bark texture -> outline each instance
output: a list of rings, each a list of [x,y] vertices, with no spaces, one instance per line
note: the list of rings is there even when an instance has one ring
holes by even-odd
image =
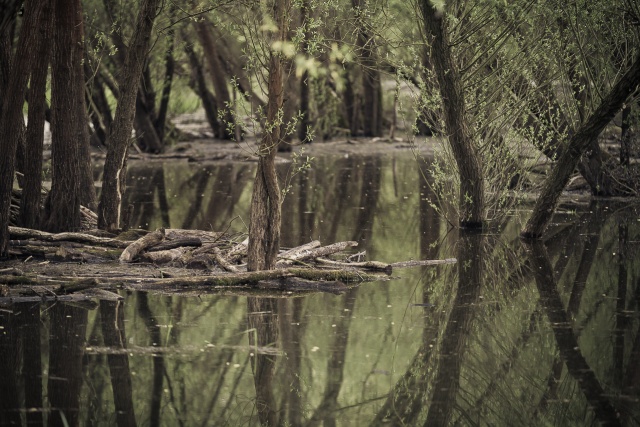
[[[551,219],[559,198],[571,175],[575,169],[583,154],[590,146],[597,143],[597,139],[604,128],[621,108],[628,97],[635,91],[640,81],[640,56],[638,56],[632,65],[622,77],[618,80],[609,93],[601,102],[598,107],[569,140],[567,148],[563,151],[550,174],[545,181],[543,188],[534,208],[533,212],[521,234],[523,238],[537,239],[542,236]]]
[[[118,229],[120,221],[120,212],[126,169],[126,159],[128,152],[135,113],[136,98],[139,84],[149,46],[151,32],[159,0],[143,0],[140,5],[134,34],[126,56],[120,89],[120,93],[113,126],[109,135],[108,150],[105,162],[101,199],[98,208],[98,225],[99,229],[114,230]]]
[[[45,216],[43,220],[43,228],[51,232],[74,231],[80,228],[81,218],[80,212],[81,198],[81,164],[88,152],[83,152],[82,144],[89,144],[84,113],[84,82],[82,68],[83,53],[81,29],[76,27],[82,14],[80,1],[55,0],[54,5],[54,45],[52,61],[52,103],[51,110],[52,156],[52,187],[45,206]]]
[[[281,136],[278,118],[283,105],[284,94],[283,89],[283,60],[280,53],[271,51],[269,69],[267,113],[265,129],[259,148],[259,157],[251,203],[247,270],[252,271],[274,269],[279,247],[281,220],[281,195],[275,167],[275,157]],[[274,17],[279,30],[277,37],[282,41],[286,40],[288,29],[288,12],[291,4],[290,0],[277,0],[274,9]]]
[[[466,110],[462,84],[459,72],[452,60],[450,44],[445,26],[443,12],[435,9],[429,0],[422,0],[420,4],[422,12],[425,30],[431,49],[431,58],[437,78],[440,92],[443,102],[444,118],[447,137],[455,159],[460,177],[459,212],[459,223],[462,228],[481,228],[484,220],[484,180],[478,150],[474,142],[466,115]]]
[[[31,47],[37,37],[37,27],[44,9],[45,0],[31,2],[26,6],[23,26],[17,48],[17,52],[7,78],[7,84],[3,90],[0,110],[0,170],[0,256],[6,255],[9,237],[8,227],[10,214],[11,193],[16,164],[16,152],[21,133],[22,127],[14,125],[19,122],[23,123],[22,110],[30,70],[34,60],[34,55],[24,54],[28,52],[32,52]],[[6,64],[2,64],[3,69]]]

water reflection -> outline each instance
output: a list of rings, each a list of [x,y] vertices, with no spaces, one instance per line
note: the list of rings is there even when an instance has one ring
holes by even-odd
[[[457,257],[458,265],[395,272],[402,279],[365,285],[339,296],[324,294],[283,298],[254,298],[207,295],[192,298],[123,292],[124,301],[103,301],[98,304],[23,304],[0,307],[0,424],[5,425],[39,424],[208,426],[265,425],[317,426],[322,425],[640,425],[640,281],[638,208],[600,202],[558,215],[545,245],[523,245],[518,238],[519,218],[490,233],[470,235],[449,230],[426,200],[430,190],[418,179],[418,166],[411,157],[347,157],[318,158],[313,170],[295,176],[283,207],[283,245],[293,246],[318,238],[325,243],[356,239],[369,258],[386,261]],[[247,216],[253,166],[244,164],[192,165],[184,163],[133,168],[131,175],[136,190],[129,193],[133,225],[189,227],[243,232]]]

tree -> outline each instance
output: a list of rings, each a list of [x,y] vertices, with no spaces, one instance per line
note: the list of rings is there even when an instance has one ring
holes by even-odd
[[[43,150],[44,128],[47,104],[46,99],[46,85],[51,53],[52,19],[51,1],[47,0],[43,14],[43,20],[38,27],[38,38],[33,47],[36,57],[31,72],[28,100],[29,104],[28,113],[28,126],[26,134],[24,170],[24,185],[20,208],[21,226],[29,228],[36,228],[40,226],[40,219],[42,192],[42,172]]]
[[[120,220],[120,210],[126,175],[126,162],[135,112],[135,105],[138,88],[150,42],[151,32],[159,0],[143,0],[141,3],[131,44],[127,51],[120,87],[120,95],[114,119],[114,123],[109,135],[107,156],[105,161],[101,199],[98,208],[98,227],[107,230],[115,230],[119,228]]]
[[[550,175],[546,179],[540,195],[537,200],[533,212],[521,234],[525,238],[540,238],[544,232],[551,219],[559,198],[571,175],[578,164],[582,155],[592,144],[597,143],[597,139],[604,128],[622,108],[624,103],[633,92],[637,89],[640,82],[640,54],[626,72],[616,83],[594,112],[570,139],[567,146],[561,154]]]
[[[458,202],[459,214],[459,226],[467,228],[477,228],[482,227],[484,219],[484,179],[478,151],[472,136],[469,122],[466,116],[466,107],[463,89],[459,72],[452,59],[445,19],[444,11],[435,9],[429,0],[422,0],[420,5],[427,41],[431,48],[431,57],[437,78],[440,94],[443,101],[444,119],[447,138],[454,155],[460,178],[460,186]]]
[[[235,122],[231,109],[231,98],[226,79],[223,67],[219,58],[217,44],[213,34],[210,22],[203,17],[195,23],[196,31],[203,49],[209,72],[214,88],[218,111],[224,111],[221,132],[218,137],[224,139],[232,139],[234,135],[232,129]]]
[[[0,256],[6,256],[8,249],[9,236],[8,229],[10,212],[11,194],[14,180],[16,153],[22,127],[15,125],[22,122],[22,111],[30,70],[35,59],[34,55],[24,53],[33,52],[32,47],[38,35],[37,29],[42,17],[46,3],[44,0],[29,2],[25,9],[25,14],[16,52],[14,56],[12,65],[7,77],[7,83],[2,94],[2,103],[0,107],[0,151],[4,154],[0,155]]]
[[[95,190],[92,198],[86,180],[90,180],[89,185],[93,185],[93,179],[88,176],[90,169],[86,115],[84,106],[83,43],[82,9],[80,0],[68,1],[56,0],[54,4],[54,46],[52,60],[52,104],[51,108],[52,156],[52,186],[46,201],[42,228],[54,232],[76,230],[80,228],[80,205],[91,203],[91,199],[95,200]]]
[[[376,137],[382,135],[382,91],[378,61],[376,57],[376,42],[366,21],[366,17],[368,13],[367,9],[366,2],[362,0],[352,0],[352,6],[354,10],[357,28],[356,44],[361,63],[362,75],[363,109],[363,126],[364,136],[371,136]]]
[[[274,49],[279,43],[273,43],[270,50],[268,82],[268,97],[264,132],[259,146],[258,163],[251,202],[247,268],[250,271],[274,269],[279,247],[281,220],[281,195],[275,167],[275,157],[281,136],[282,110],[284,96],[283,53]],[[280,47],[286,41],[289,25],[289,18],[290,0],[275,0],[273,7],[273,18],[277,27],[277,31],[274,36],[274,42],[279,42]]]

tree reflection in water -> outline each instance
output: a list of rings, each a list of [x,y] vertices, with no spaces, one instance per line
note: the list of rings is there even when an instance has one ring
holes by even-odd
[[[576,213],[558,214],[544,247],[547,256],[521,245],[517,219],[478,237],[450,230],[429,204],[429,189],[418,182],[415,159],[349,156],[319,157],[313,168],[298,175],[283,205],[283,244],[293,246],[318,238],[324,243],[356,239],[369,259],[388,261],[458,257],[459,265],[396,271],[397,281],[367,284],[342,296],[314,295],[267,299],[205,295],[191,297],[122,293],[125,301],[96,304],[22,304],[0,307],[0,423],[35,424],[68,421],[83,425],[273,425],[310,426],[317,425],[590,425],[600,423],[638,425],[640,413],[640,280],[638,207],[625,207],[609,202],[580,207]],[[130,202],[134,204],[133,225],[191,227],[220,230],[245,231],[237,216],[246,216],[250,190],[251,164],[195,165],[162,164],[162,173],[148,169],[129,175],[143,185],[131,187]],[[206,195],[194,204],[196,193]]]

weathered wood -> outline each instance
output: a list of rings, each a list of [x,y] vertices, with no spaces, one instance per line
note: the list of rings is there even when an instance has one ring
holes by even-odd
[[[9,232],[10,236],[15,239],[18,238],[34,238],[52,242],[65,241],[96,244],[120,248],[126,248],[129,242],[123,242],[115,239],[99,237],[94,236],[89,234],[72,232],[52,233],[36,230],[19,227],[15,227],[9,226]]]
[[[230,263],[223,257],[221,252],[219,248],[214,248],[213,251],[213,256],[217,264],[226,271],[234,273],[238,273],[238,269],[235,266]]]
[[[358,245],[358,243],[354,241],[348,241],[344,242],[340,242],[314,249],[304,250],[292,255],[286,259],[281,261],[277,265],[278,267],[290,265],[298,261],[306,260],[307,259],[321,257],[342,251],[350,247],[354,247]]]
[[[320,247],[321,245],[320,241],[316,240],[305,244],[282,252],[278,256],[278,258],[285,259],[295,259],[295,255],[299,254],[299,253]]]
[[[147,249],[148,252],[163,251],[183,247],[202,247],[202,240],[197,237],[184,237],[182,238],[178,238],[174,240],[166,240],[159,243]]]
[[[132,262],[137,257],[140,252],[149,247],[157,244],[161,242],[165,237],[165,229],[159,229],[155,231],[144,236],[127,246],[120,256],[120,262]]]
[[[404,268],[422,266],[432,266],[437,265],[452,264],[457,263],[457,258],[446,258],[448,259],[436,260],[414,260],[399,262],[392,263],[389,265],[393,268]]]
[[[196,238],[200,239],[202,243],[210,243],[219,241],[225,234],[221,232],[214,232],[201,230],[179,229],[165,229],[165,235],[167,240],[173,240],[187,238]]]
[[[185,247],[181,247],[172,249],[152,252],[147,252],[139,256],[142,261],[149,262],[156,264],[166,264],[174,261],[179,259],[185,255],[189,248]]]

